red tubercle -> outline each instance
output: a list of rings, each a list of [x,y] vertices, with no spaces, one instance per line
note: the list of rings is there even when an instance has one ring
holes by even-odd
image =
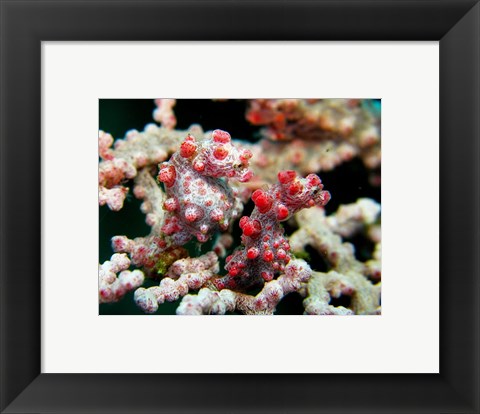
[[[322,194],[322,205],[326,205],[330,200],[331,199],[331,195],[329,191],[323,191]]]
[[[218,222],[224,219],[224,214],[222,210],[217,208],[217,209],[212,210],[210,214],[210,218],[214,221]]]
[[[188,222],[194,222],[200,220],[203,216],[203,210],[199,207],[195,205],[194,205],[187,207],[184,214],[185,218]]]
[[[320,179],[317,175],[313,174],[309,174],[306,178],[307,183],[311,186],[318,186],[320,190],[324,187],[323,186]]]
[[[259,250],[257,248],[253,247],[247,250],[247,258],[251,260],[252,260],[258,257],[259,253]]]
[[[193,138],[193,141],[187,139],[181,144],[180,149],[180,155],[184,158],[189,158],[195,154],[197,147],[197,146]]]
[[[213,154],[216,159],[221,160],[225,159],[228,155],[229,154],[228,149],[223,146],[218,146],[218,147],[214,149]]]
[[[291,183],[289,187],[288,188],[288,192],[290,195],[294,195],[297,194],[303,190],[303,186],[301,182],[297,181],[292,183]]]
[[[251,170],[247,170],[239,180],[241,182],[246,182],[250,180],[253,176],[253,172]]]
[[[231,266],[229,270],[229,275],[233,277],[237,276],[240,273],[241,269],[235,264]]]
[[[165,224],[162,226],[162,230],[165,234],[170,235],[177,232],[181,231],[181,228],[176,217],[170,217],[165,220]]]
[[[158,180],[162,182],[168,187],[172,187],[175,181],[176,177],[176,171],[174,165],[163,164],[160,166],[160,170],[158,174]]]
[[[205,170],[205,165],[202,161],[198,161],[193,164],[193,166],[194,170],[201,173],[202,172]]]
[[[225,131],[218,129],[216,130],[214,130],[212,134],[213,141],[220,143],[228,143],[231,141],[231,137],[229,133]]]
[[[273,203],[273,200],[271,196],[263,191],[264,190],[257,189],[252,195],[251,197],[254,203],[258,209],[260,213],[264,213],[268,212],[271,208]]]
[[[243,231],[244,226],[249,222],[250,218],[247,216],[242,216],[239,222],[239,226]]]
[[[274,269],[274,270],[278,271],[280,268],[280,264],[278,262],[274,262],[272,265]]]
[[[264,280],[264,281],[268,282],[272,280],[273,280],[274,275],[273,272],[261,272],[261,276]]]
[[[274,255],[272,251],[270,250],[266,250],[263,255],[263,259],[267,262],[269,262],[273,261],[274,257]]]
[[[247,217],[248,220],[244,222],[244,226],[240,228],[243,230],[243,235],[254,238],[260,234],[262,229],[261,223],[257,220],[251,220]]]
[[[209,236],[206,234],[200,233],[196,233],[195,236],[200,243],[204,243],[209,240]]]
[[[284,205],[282,204],[278,204],[277,207],[276,216],[279,221],[284,220],[289,217],[289,212],[288,208]]]
[[[223,280],[219,279],[215,279],[214,278],[213,283],[218,290],[220,290],[225,289],[226,285]]]
[[[252,152],[248,149],[243,149],[240,154],[240,160],[245,164],[249,162],[247,161],[253,157],[253,156]]]
[[[175,198],[171,197],[173,198],[167,198],[169,199],[165,200],[164,205],[165,210],[172,212],[178,209],[179,205],[178,201]]]

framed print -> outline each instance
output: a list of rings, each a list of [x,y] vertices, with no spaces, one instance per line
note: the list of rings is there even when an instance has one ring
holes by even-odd
[[[45,194],[53,194],[46,199],[44,219],[46,260],[43,281],[42,365],[44,372],[145,372],[145,373],[339,373],[344,372],[438,372],[438,272],[433,269],[437,261],[432,234],[438,233],[438,45],[428,44],[191,44],[83,45],[43,42]],[[232,157],[219,160],[237,162],[235,155],[250,151],[248,171],[238,156],[241,174],[255,173],[247,182],[234,184],[235,180],[211,176],[203,187],[206,198],[219,201],[207,189],[219,182],[232,186],[248,185],[240,194],[253,198],[254,190],[263,190],[268,201],[270,187],[278,182],[278,173],[293,168],[305,177],[318,173],[331,198],[324,207],[330,221],[347,211],[372,211],[370,223],[359,227],[377,229],[380,223],[379,203],[382,207],[382,237],[387,246],[381,251],[385,258],[382,268],[390,276],[379,285],[379,276],[365,278],[359,264],[371,259],[360,257],[354,260],[349,245],[339,245],[339,240],[320,223],[305,219],[302,231],[291,219],[270,224],[272,245],[268,245],[268,234],[242,239],[239,217],[232,219],[234,239],[227,253],[210,254],[218,234],[210,211],[191,223],[180,206],[191,197],[188,185],[165,187],[180,208],[147,223],[139,203],[149,203],[162,215],[162,203],[147,200],[162,190],[156,158],[142,167],[135,161],[137,175],[133,180],[122,180],[120,187],[131,189],[118,212],[103,204],[97,214],[97,194],[83,182],[99,182],[110,191],[125,190],[104,180],[109,167],[132,145],[134,154],[141,154],[143,145],[162,145],[178,136],[196,151],[186,157],[173,154],[162,166],[168,172],[173,165],[178,182],[194,174],[201,184],[204,176],[195,170],[199,160],[219,166],[214,155],[217,148],[227,149]],[[192,358],[187,365],[174,359],[123,359],[122,348],[136,349],[138,338],[125,332],[148,332],[151,343],[163,343],[166,333],[175,334],[176,349],[181,354],[189,354],[192,331],[210,339],[195,343],[198,355],[209,355],[211,343],[223,343],[227,337],[239,349],[248,349],[252,339],[269,349],[267,358],[262,353],[241,354],[227,363],[212,364],[209,358]],[[314,128],[316,120],[307,125],[304,114],[331,113],[341,120],[355,116],[355,128],[339,136],[331,128],[329,135],[319,140],[276,141],[262,135],[280,131],[282,124],[251,126],[250,119],[260,106],[260,116],[290,111],[287,127],[317,134],[326,129]],[[305,262],[320,280],[318,302],[303,295],[306,286],[292,283],[287,297],[281,298],[286,280],[272,267],[263,267],[267,251],[278,252],[274,239],[284,229],[296,269],[304,269]],[[65,87],[54,87],[64,73],[72,74],[86,62],[120,61],[127,55],[133,62],[149,55],[149,66],[142,69],[142,77],[127,85],[129,65],[116,68],[113,74],[108,65],[96,66],[94,79]],[[71,222],[70,231],[81,248],[81,263],[101,263],[99,298],[100,318],[91,292],[97,290],[97,279],[89,278],[80,284],[86,269],[79,265],[71,270],[67,280],[57,269],[70,268],[70,246],[54,242],[65,238],[63,223],[72,215],[83,219]],[[88,154],[96,153],[96,141],[75,147],[75,156],[82,160],[82,169],[71,169],[73,156],[62,157],[63,133],[70,125],[69,141],[83,142],[93,128],[110,132],[101,133],[100,139],[111,142],[109,134],[120,138],[129,129],[126,140],[119,138],[104,151],[115,158],[99,161]],[[273,281],[253,280],[247,274],[226,276],[227,256],[258,248],[256,259],[234,260],[232,263],[261,265],[265,272],[271,269]],[[152,99],[116,100],[119,97],[176,96],[173,112],[168,109],[174,102],[156,102],[175,115],[177,125],[172,129],[150,122],[156,104]],[[168,56],[174,62],[201,61],[203,56],[222,56],[222,62],[230,62],[225,78],[220,80],[209,65],[199,65],[192,74],[189,65],[163,65],[156,57]],[[178,278],[170,270],[189,263],[192,258],[207,261],[220,269],[203,272],[204,286],[185,285],[182,282],[199,280],[188,271]],[[317,357],[309,359],[308,365],[283,357],[284,349],[308,347]],[[327,241],[333,263],[336,251],[343,256],[333,274],[321,270],[323,257],[327,256],[320,247]],[[346,96],[320,100],[252,100],[247,97],[258,96]],[[175,250],[189,254],[175,259],[165,276],[161,267],[170,242],[176,243]],[[380,178],[379,140],[367,131],[378,131],[382,104],[384,108],[381,129],[386,137],[382,142],[382,186],[368,180]],[[387,258],[409,245],[408,264],[416,270],[407,272]],[[178,318],[177,313],[260,314],[251,317]],[[245,203],[242,215],[260,224],[270,213],[253,209],[254,201]],[[296,61],[302,61],[302,79],[330,79],[330,82],[282,82],[298,69]],[[129,257],[133,264],[119,279],[107,269],[120,257],[126,266]],[[184,305],[223,291],[214,308]],[[366,131],[369,145],[363,142],[360,156],[347,162],[339,155],[361,150],[354,138]],[[269,63],[281,53],[296,57],[272,72]],[[312,247],[301,251],[313,226],[322,228],[322,239],[312,239]],[[108,359],[94,352],[91,335],[110,349]],[[302,313],[357,313],[345,318],[305,317]],[[370,239],[342,236],[360,253]],[[129,293],[118,281],[139,274],[139,285],[132,283]],[[376,68],[350,66],[352,56],[360,56]],[[388,189],[402,188],[404,181],[416,184],[408,187],[408,198],[415,201],[403,206],[405,193]],[[324,357],[338,351],[339,344],[344,344],[344,363]],[[240,284],[217,290],[209,284],[225,280]],[[225,294],[235,295],[235,310],[222,305]],[[168,234],[173,220],[190,231]],[[90,239],[98,229],[83,230],[99,222],[99,248]],[[136,197],[138,180],[145,180],[140,187],[148,189],[142,201]],[[409,82],[390,82],[391,74],[398,70]],[[74,290],[82,305],[71,306],[72,296],[61,293]],[[306,212],[322,217],[320,208],[305,208],[295,218]],[[370,352],[374,342],[378,350],[374,359],[360,357]],[[334,82],[337,67],[346,68],[340,82]],[[304,192],[292,194],[282,203],[286,207]],[[417,305],[407,309],[400,303],[404,296]],[[381,96],[382,99],[350,100],[352,96]],[[353,347],[350,344],[353,336],[369,338]],[[255,131],[253,135],[238,130],[239,125],[249,126]],[[213,229],[197,239],[203,223]],[[188,206],[202,212],[203,203],[192,201]],[[218,142],[219,128],[232,135]],[[288,314],[274,319],[261,316],[267,313]],[[71,359],[65,349],[83,351]],[[318,56],[336,65],[318,65]],[[85,75],[94,68],[91,63],[79,71]],[[55,261],[48,261],[48,253],[54,245]],[[404,351],[392,360],[391,353],[397,347]],[[82,200],[81,203],[70,203],[67,211],[63,200]],[[137,113],[144,115],[139,125],[132,118]],[[410,121],[399,125],[395,113]],[[58,308],[69,309],[68,322]],[[242,240],[260,245],[243,248]],[[411,175],[420,167],[426,172],[421,176]],[[57,169],[68,170],[70,175],[58,176]],[[322,331],[337,340],[322,340]],[[227,218],[237,210],[221,210]],[[82,113],[82,123],[78,124],[74,114]],[[152,147],[146,154],[163,154]],[[398,206],[402,205],[402,220],[398,219]],[[220,96],[221,99],[201,99],[204,96]],[[215,149],[209,157],[207,142]],[[405,228],[415,228],[415,238]],[[151,264],[142,263],[142,252]],[[109,126],[105,115],[114,116]],[[380,285],[383,311],[380,316]],[[303,183],[301,178],[285,184]],[[346,148],[344,139],[354,139]],[[65,106],[72,94],[77,98]],[[366,168],[362,155],[372,168]],[[279,298],[267,298],[266,292]]]
[[[411,2],[387,1],[290,2],[42,1],[1,1],[1,76],[1,330],[1,412],[320,412],[479,412],[479,294],[478,265],[479,47],[480,7],[477,1]],[[332,265],[337,275],[313,268],[323,287],[330,283],[326,299],[314,302],[310,272],[299,284],[291,283],[291,308],[272,300],[277,284],[288,293],[285,275],[318,258],[307,246],[319,231],[298,232],[314,223],[312,216],[297,226],[288,222],[296,183],[309,190],[311,201],[334,215],[340,194],[329,187],[328,167],[319,172],[324,189],[316,176],[294,177],[290,168],[272,172],[277,184],[268,183],[268,166],[282,159],[294,139],[315,136],[316,114],[326,109],[354,115],[347,125],[321,117],[321,130],[346,137],[357,126],[378,133],[378,141],[365,133],[367,143],[347,142],[362,166],[371,166],[364,184],[357,184],[363,167],[342,182],[371,189],[372,229],[380,224],[379,151],[372,151],[382,135],[382,295],[380,303],[379,263],[372,263],[366,286],[354,286]],[[191,292],[182,299],[172,294],[172,316],[159,315],[169,298],[163,282],[168,277],[177,288],[181,283],[158,263],[141,262],[130,249],[133,238],[143,236],[160,223],[149,206],[145,233],[130,232],[131,219],[119,219],[126,233],[102,230],[103,213],[122,209],[117,194],[127,206],[135,196],[145,200],[160,191],[168,195],[162,229],[162,255],[172,241],[186,249],[193,238],[202,266],[215,250],[220,258],[222,246],[208,245],[211,229],[242,220],[236,247],[226,265],[228,275],[220,278],[202,270],[203,282],[184,281]],[[158,170],[142,168],[141,154],[135,153],[136,194],[128,199],[134,173],[113,181],[107,167],[121,152],[105,130],[100,136],[100,202],[105,204],[100,217],[89,201],[99,195],[98,131],[133,119],[132,114],[143,105],[158,125],[129,135],[131,141],[177,122],[204,123],[205,131],[194,128],[183,136]],[[250,183],[249,167],[264,181],[250,191],[251,211],[241,220],[230,178]],[[242,144],[227,132],[227,112],[239,107],[246,128],[254,128],[259,141]],[[230,290],[234,299],[206,307],[196,295],[200,286],[204,293]],[[191,203],[182,180],[179,188],[177,178],[197,177],[196,196],[206,195],[205,202]],[[173,313],[283,313],[288,315],[258,316],[180,316]],[[300,158],[325,163],[331,158],[317,158],[338,147],[306,150]],[[340,285],[348,298],[368,292],[371,302],[362,306],[332,293]],[[279,233],[290,236],[307,251],[292,253],[278,241]],[[288,142],[282,153],[258,144],[264,138]],[[117,257],[100,240],[126,234],[114,244]],[[219,169],[232,159],[231,174],[217,182]],[[262,258],[254,273],[245,273],[242,264]],[[272,232],[258,244],[254,236],[270,225]],[[360,251],[368,243],[344,235]],[[114,284],[123,269],[125,284],[131,292]],[[122,257],[140,264],[128,270],[130,263],[113,264]],[[290,157],[305,176],[318,170],[305,168]],[[111,108],[119,102],[128,109],[123,113]],[[128,297],[133,307],[115,307]],[[264,217],[274,208],[276,222]],[[113,111],[113,122],[107,123],[107,111]],[[325,316],[334,313],[358,314],[353,316]],[[257,165],[251,155],[267,161]],[[317,248],[327,256],[328,245]],[[205,169],[213,173],[202,182]]]

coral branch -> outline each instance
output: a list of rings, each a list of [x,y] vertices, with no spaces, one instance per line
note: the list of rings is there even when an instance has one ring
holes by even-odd
[[[147,169],[142,169],[135,179],[135,183],[133,191],[136,198],[144,200],[140,207],[142,212],[146,215],[146,223],[152,227],[151,235],[161,236],[161,228],[164,224],[165,220],[165,212],[163,205],[166,198],[165,194]]]
[[[230,290],[226,289],[220,291],[212,290],[208,288],[202,288],[197,295],[188,294],[183,298],[176,311],[177,315],[223,315],[228,312],[234,312],[236,305],[235,301],[236,293]]]
[[[351,281],[346,277],[334,271],[328,273],[314,272],[308,282],[308,297],[304,301],[305,313],[313,315],[351,315],[355,314],[352,310],[341,306],[336,307],[329,304],[332,297],[337,298],[343,294],[350,296],[355,292],[355,288]]]
[[[262,131],[266,139],[250,148],[254,155],[253,172],[270,183],[277,171],[284,169],[294,169],[303,174],[314,173],[331,170],[342,163],[359,156],[367,168],[372,169],[379,167],[381,162],[380,139],[380,114],[375,102],[371,100],[331,99],[312,100],[292,99],[258,99],[250,101],[247,118],[252,124],[266,126]]]
[[[142,133],[132,129],[127,133],[125,139],[117,139],[112,150],[113,137],[103,131],[99,131],[99,154],[102,159],[99,165],[99,179],[100,205],[107,204],[112,210],[117,211],[123,207],[123,201],[128,190],[122,185],[124,181],[132,179],[137,175],[137,170],[149,166],[153,166],[167,159],[170,154],[177,150],[183,137],[191,131],[202,137],[203,131],[197,126],[193,126],[187,131],[177,131],[159,127],[154,124],[148,124]],[[110,196],[117,198],[117,200],[109,202]],[[109,189],[117,189],[115,193],[108,192]],[[123,199],[118,199],[123,191]]]
[[[338,209],[336,213],[327,217],[327,223],[330,229],[343,237],[351,237],[365,227],[374,223],[377,219],[380,212],[380,205],[374,200],[366,198],[359,198],[356,203],[345,205],[341,205]]]
[[[252,195],[252,199],[255,204],[255,208],[250,217],[245,216],[241,218],[242,240],[243,247],[236,249],[232,256],[226,258],[228,275],[213,281],[218,289],[239,289],[243,290],[257,284],[271,281],[277,273],[284,271],[285,267],[292,258],[288,241],[283,235],[285,231],[279,222],[285,221],[301,209],[316,206],[323,206],[329,201],[330,195],[328,191],[323,191],[323,186],[318,176],[312,174],[304,178],[299,177],[293,170],[279,172],[278,177],[278,184],[272,186],[267,190],[256,190]]]
[[[154,120],[161,124],[163,128],[164,127],[168,129],[173,129],[176,125],[177,121],[173,109],[176,103],[176,99],[156,99],[155,102],[157,108],[154,110],[153,115]]]
[[[151,235],[146,237],[139,237],[132,240],[124,236],[114,236],[112,239],[112,247],[115,252],[121,252],[128,253],[134,266],[140,267],[151,277],[155,277],[164,274],[172,263],[188,255],[187,251],[183,248],[179,246],[169,246],[162,236]]]
[[[99,265],[99,272],[98,276],[99,280],[99,303],[107,303],[116,302],[122,298],[127,292],[136,288],[142,285],[144,281],[144,274],[139,270],[129,271],[130,261],[125,254],[114,254],[109,261],[104,262],[103,264]],[[120,273],[117,278],[116,273]]]
[[[351,299],[351,309],[357,314],[376,314],[380,312],[380,284],[374,285],[367,278],[368,273],[367,266],[355,258],[353,245],[349,243],[344,243],[340,237],[330,227],[323,209],[317,208],[301,211],[296,217],[300,228],[290,236],[290,246],[294,252],[302,252],[308,244],[320,252],[331,268],[335,272],[327,278],[320,279],[318,283],[327,281],[335,275],[335,280],[340,280],[351,288],[349,295]],[[314,299],[307,299],[305,304],[314,303],[309,311],[317,310],[321,312],[328,307],[329,300],[325,295],[326,286],[322,289],[318,288],[318,284],[314,281],[312,285],[312,290],[309,295],[319,295]],[[322,307],[318,304],[322,302]]]
[[[202,242],[207,241],[212,233],[220,229],[226,230],[243,209],[243,204],[236,195],[236,191],[228,186],[224,177],[241,181],[247,180],[252,176],[248,168],[248,161],[251,155],[248,151],[238,151],[230,142],[230,136],[226,131],[216,130],[206,139],[199,141],[189,134],[169,161],[160,165],[158,179],[165,184],[166,195],[156,183],[146,168],[142,169],[135,179],[134,193],[136,197],[144,200],[141,207],[146,216],[146,223],[152,227],[150,235],[144,238],[138,238],[131,240],[124,236],[115,236],[112,240],[113,250],[119,252],[127,252],[135,265],[140,266],[150,275],[164,272],[173,259],[184,257],[186,251],[178,247],[185,244],[193,237]]]
[[[135,291],[134,299],[136,304],[146,313],[155,313],[158,309],[158,305],[168,301],[174,301],[187,294],[189,290],[201,288],[205,283],[218,273],[219,268],[218,261],[218,257],[212,252],[197,258],[188,258],[177,261],[170,267],[166,277],[162,279],[159,286],[151,287],[147,289],[141,287]]]
[[[231,143],[230,135],[226,131],[216,130],[207,138],[199,141],[190,133],[180,145],[180,150],[173,155],[169,161],[160,165],[158,180],[164,183],[167,196],[164,206],[168,213],[161,231],[170,236],[175,245],[183,245],[194,237],[200,242],[206,242],[215,231],[228,229],[232,221],[236,219],[243,209],[243,205],[238,196],[238,192],[230,187],[224,178],[234,179],[242,182],[247,181],[251,178],[252,174],[248,169],[251,153],[246,150],[238,150]]]
[[[201,289],[198,295],[189,295],[185,296],[177,309],[177,314],[186,315],[219,314],[223,314],[237,310],[248,315],[270,315],[274,313],[278,304],[286,294],[299,290],[302,284],[308,280],[311,274],[311,270],[307,263],[300,259],[294,259],[285,267],[285,273],[278,277],[278,279],[265,283],[261,291],[255,296],[233,291],[228,289],[224,289],[218,292],[207,288]]]

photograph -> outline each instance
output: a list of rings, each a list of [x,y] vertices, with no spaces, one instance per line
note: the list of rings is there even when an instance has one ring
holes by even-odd
[[[98,298],[100,315],[381,315],[381,98],[191,99],[153,98],[149,99],[99,99],[98,160],[99,246]]]

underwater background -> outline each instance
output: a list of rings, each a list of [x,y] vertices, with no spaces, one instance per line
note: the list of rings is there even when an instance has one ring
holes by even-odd
[[[261,139],[260,126],[253,126],[246,120],[247,100],[232,100],[182,99],[176,101],[175,112],[177,120],[176,129],[184,130],[193,124],[200,124],[204,131],[219,129],[228,131],[233,138],[252,142],[256,142]],[[379,178],[381,170],[368,170],[359,158],[355,158],[336,167],[331,171],[322,171],[318,173],[325,187],[331,194],[332,198],[325,207],[327,214],[334,212],[342,204],[355,203],[358,198],[367,197],[381,203],[381,186],[372,182],[372,173]],[[108,260],[113,253],[111,245],[111,237],[118,235],[125,235],[129,238],[141,237],[150,233],[150,228],[145,222],[145,215],[140,212],[141,200],[137,200],[130,189],[122,209],[118,212],[112,211],[106,206],[99,206],[99,264]],[[115,139],[123,138],[128,130],[135,129],[142,131],[146,124],[153,123],[152,114],[156,107],[153,99],[100,99],[99,104],[99,129],[110,133]],[[114,303],[103,303],[99,305],[99,315],[145,315],[135,304],[132,291],[127,293],[121,301]],[[285,297],[277,307],[275,314],[302,314],[304,310],[302,303],[303,299],[298,293],[294,292]],[[355,245],[355,257],[362,262],[371,259],[374,245],[366,236],[358,235],[351,239],[343,239]],[[326,263],[316,250],[307,248],[304,256],[314,271],[328,271]],[[202,245],[192,242],[187,247],[194,256],[210,251],[213,240]],[[173,303],[166,302],[160,306],[156,315],[166,314],[174,315],[181,298]],[[348,307],[349,297],[344,295],[337,299],[332,298],[331,305]],[[366,101],[371,111],[380,113],[381,101],[376,99]],[[239,245],[240,233],[237,220],[234,227],[235,246]],[[144,288],[158,285],[158,280],[145,278]],[[254,206],[251,200],[245,207],[243,215],[249,215]],[[283,222],[287,236],[292,231],[287,223]],[[226,274],[221,260],[220,273]]]

